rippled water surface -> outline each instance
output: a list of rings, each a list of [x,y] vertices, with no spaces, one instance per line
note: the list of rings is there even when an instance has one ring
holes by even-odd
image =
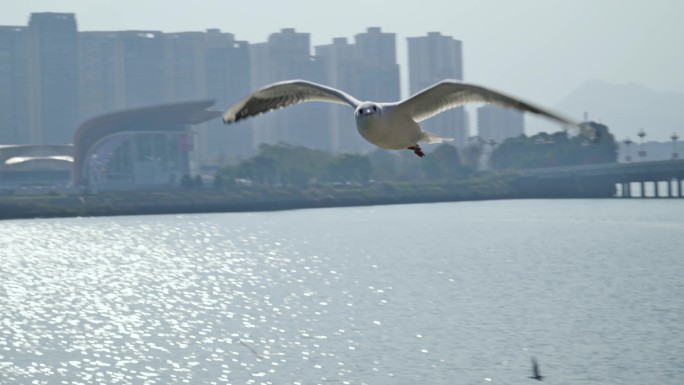
[[[530,383],[530,357],[537,357],[547,384],[682,384],[684,368],[684,200],[555,200],[551,201],[503,201],[286,211],[269,213],[57,219],[0,222],[0,384],[431,384]]]

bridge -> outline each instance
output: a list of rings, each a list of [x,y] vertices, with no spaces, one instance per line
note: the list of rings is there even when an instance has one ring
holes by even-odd
[[[684,197],[682,182],[684,178],[684,159],[674,160],[625,163],[614,163],[518,170],[517,174],[521,176],[527,186],[522,190],[527,192],[536,191],[542,197],[661,197],[680,198]]]

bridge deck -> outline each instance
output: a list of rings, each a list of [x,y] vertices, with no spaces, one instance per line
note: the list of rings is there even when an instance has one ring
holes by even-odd
[[[620,185],[620,196],[633,197],[631,184],[637,182],[640,186],[641,196],[645,196],[645,183],[654,183],[655,196],[683,197],[682,179],[684,181],[684,160],[677,160],[625,163],[612,163],[574,166],[528,169],[518,170],[517,174],[523,177],[532,179],[541,184],[547,184],[556,183],[564,188],[575,188],[570,186],[576,186],[579,193],[587,192],[587,187],[593,185],[601,185],[596,191],[603,191],[606,185]],[[659,182],[668,182],[668,195],[660,194],[658,190]]]

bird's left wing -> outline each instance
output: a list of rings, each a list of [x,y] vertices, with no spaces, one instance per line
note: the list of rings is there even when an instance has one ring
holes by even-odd
[[[290,80],[281,82],[270,84],[237,102],[226,111],[223,116],[224,123],[233,123],[249,117],[258,115],[273,110],[304,102],[313,101],[331,102],[336,103],[347,104],[355,108],[360,104],[360,101],[348,94],[340,90],[304,80]]]
[[[547,117],[569,126],[571,130],[579,132],[593,139],[595,135],[589,127],[584,127],[568,118],[549,110],[524,101],[520,99],[485,87],[456,80],[444,80],[419,92],[398,104],[398,108],[402,109],[412,116],[415,121],[420,122],[444,111],[453,108],[469,103],[490,103],[507,108],[511,108],[534,113]]]

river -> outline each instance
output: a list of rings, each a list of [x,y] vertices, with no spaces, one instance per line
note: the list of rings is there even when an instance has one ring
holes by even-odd
[[[684,368],[684,200],[511,200],[300,210],[274,212],[20,220],[0,221],[0,384],[531,384],[531,358],[536,357],[546,384],[682,384]]]

